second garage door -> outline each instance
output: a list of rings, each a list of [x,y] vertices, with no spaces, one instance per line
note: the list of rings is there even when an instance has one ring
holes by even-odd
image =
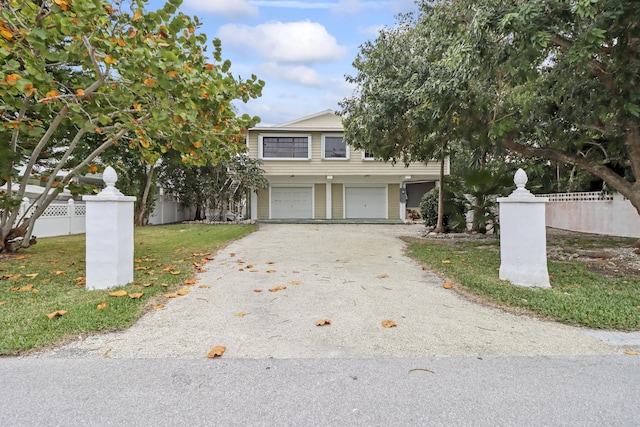
[[[345,214],[346,218],[387,218],[386,187],[345,187]]]
[[[271,187],[271,219],[311,219],[313,210],[312,197],[312,187]]]

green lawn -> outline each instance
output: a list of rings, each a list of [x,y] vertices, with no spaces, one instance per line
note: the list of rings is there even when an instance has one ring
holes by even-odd
[[[454,287],[465,293],[474,295],[489,303],[511,310],[533,314],[565,323],[593,328],[630,331],[640,329],[640,277],[632,277],[603,275],[589,271],[585,265],[579,262],[564,262],[549,260],[548,267],[552,289],[532,289],[513,285],[499,279],[500,254],[498,240],[484,239],[480,241],[459,241],[454,244],[433,240],[410,243],[409,254],[448,280],[454,282]],[[562,242],[584,248],[597,248],[611,243],[610,239],[599,239],[588,238]],[[619,240],[617,244],[629,244]]]
[[[195,269],[218,250],[229,242],[257,230],[255,225],[178,225],[139,227],[135,229],[135,244],[134,283],[127,286],[108,290],[86,291],[84,286],[85,266],[85,235],[79,235],[39,239],[38,244],[0,261],[0,355],[15,355],[34,349],[39,349],[76,335],[98,331],[120,330],[129,326],[145,312],[166,299],[164,295],[194,284],[187,280],[195,276]],[[109,292],[125,290],[128,295],[121,297],[109,296]],[[48,319],[47,315],[62,310],[67,314]],[[103,302],[107,305],[101,309],[96,308]],[[129,297],[140,293],[140,298]]]

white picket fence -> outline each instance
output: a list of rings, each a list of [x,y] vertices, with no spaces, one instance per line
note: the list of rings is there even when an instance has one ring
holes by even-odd
[[[604,194],[600,192],[584,192],[580,193],[564,193],[536,195],[540,197],[548,197],[549,201],[546,205],[546,225],[550,227],[574,231],[591,233],[604,235],[640,238],[640,216],[629,200],[618,194]]]

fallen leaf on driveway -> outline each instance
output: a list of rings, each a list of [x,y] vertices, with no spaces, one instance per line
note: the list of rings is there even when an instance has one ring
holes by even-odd
[[[263,292],[263,290],[261,289],[254,289],[254,292],[259,293]]]
[[[222,356],[226,350],[226,347],[224,346],[216,346],[207,354],[207,358],[214,358]]]
[[[208,289],[212,287],[209,285],[200,285],[199,288],[204,289]]]
[[[630,355],[637,355],[640,353],[637,351],[631,350],[627,350],[626,349],[625,354]]]
[[[291,281],[289,283],[293,285],[297,285],[301,284],[301,282],[296,280]]]
[[[329,319],[320,319],[315,322],[316,326],[320,326],[331,325],[331,320]]]
[[[279,286],[269,289],[269,292],[276,292],[286,289],[286,286]]]
[[[181,288],[183,289],[179,289],[176,293],[180,296],[184,296],[188,294],[190,292],[189,289],[185,288]]]
[[[154,305],[152,308],[155,310],[163,309],[166,306],[163,304],[157,304],[159,305]]]
[[[386,278],[390,277],[386,274],[381,274],[376,277],[382,279],[384,278]]]
[[[68,313],[66,310],[58,310],[51,313],[47,314],[46,315],[47,318],[52,319],[55,317],[60,316],[62,316]]]
[[[277,270],[268,269],[270,270],[266,270],[266,273],[275,273],[276,271]]]
[[[163,295],[165,296],[163,297],[170,298],[177,298],[180,296],[176,293],[167,293]]]
[[[247,314],[243,312],[239,312],[234,315],[237,317],[243,317]]]
[[[381,323],[384,328],[392,328],[397,326],[397,324],[392,320],[385,320],[381,322]]]
[[[443,286],[444,287],[442,288],[449,289],[453,288],[453,284],[452,283],[448,283],[448,282],[444,284]]]
[[[267,263],[265,264],[272,265],[276,263],[272,261],[268,261],[269,262],[265,262]]]
[[[127,291],[123,290],[119,290],[121,291],[109,292],[109,294],[108,295],[112,297],[122,297],[127,295]]]

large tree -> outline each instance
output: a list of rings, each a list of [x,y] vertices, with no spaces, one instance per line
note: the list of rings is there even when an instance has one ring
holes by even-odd
[[[146,0],[132,0],[113,2],[106,0],[2,0],[0,4],[0,60],[3,64],[0,74],[0,125],[2,181],[6,188],[0,195],[0,252],[10,250],[7,238],[20,233],[24,234],[23,246],[27,245],[35,221],[56,196],[79,175],[87,172],[105,150],[116,144],[124,145],[131,155],[152,166],[162,153],[172,150],[177,151],[184,163],[201,164],[236,154],[242,147],[244,131],[259,120],[245,115],[239,118],[231,107],[232,100],[246,101],[260,95],[263,83],[254,76],[245,81],[230,74],[230,62],[222,59],[220,41],[214,40],[212,54],[206,54],[206,36],[197,32],[199,21],[176,11],[182,0],[169,0],[163,8],[154,12],[145,11]],[[27,183],[35,175],[45,175],[44,193],[34,203],[35,211],[20,224],[18,207],[24,196]]]
[[[540,161],[559,162],[582,169],[602,179],[608,187],[626,196],[640,213],[640,184],[636,181],[640,167],[640,2],[623,0],[518,0],[507,2],[496,0],[449,0],[440,2],[422,2],[420,11],[411,23],[403,19],[395,30],[406,53],[389,54],[384,31],[375,42],[365,44],[355,64],[361,74],[354,80],[360,92],[344,105],[346,130],[375,146],[374,138],[385,140],[384,128],[394,134],[390,150],[394,153],[432,151],[431,137],[476,141],[493,155],[498,146],[513,152],[512,159],[522,156]],[[423,137],[399,132],[393,127],[408,122],[412,130]],[[369,67],[370,58],[385,58],[375,67]],[[367,58],[367,68],[358,68],[361,57]],[[394,85],[394,73],[400,77]],[[374,128],[379,134],[367,134]]]
[[[354,76],[347,76],[347,81],[356,85],[355,94],[341,102],[346,139],[352,144],[375,154],[385,160],[417,161],[428,162],[438,158],[441,164],[438,221],[434,231],[443,232],[444,158],[450,154],[452,143],[460,147],[462,142],[478,153],[478,165],[484,166],[490,145],[488,135],[489,123],[493,117],[487,105],[492,106],[491,92],[486,89],[492,82],[478,81],[472,72],[461,67],[461,62],[466,60],[466,39],[459,37],[466,23],[444,6],[424,6],[423,13],[417,16],[405,15],[396,28],[383,29],[375,41],[365,43],[353,64],[358,73]]]

